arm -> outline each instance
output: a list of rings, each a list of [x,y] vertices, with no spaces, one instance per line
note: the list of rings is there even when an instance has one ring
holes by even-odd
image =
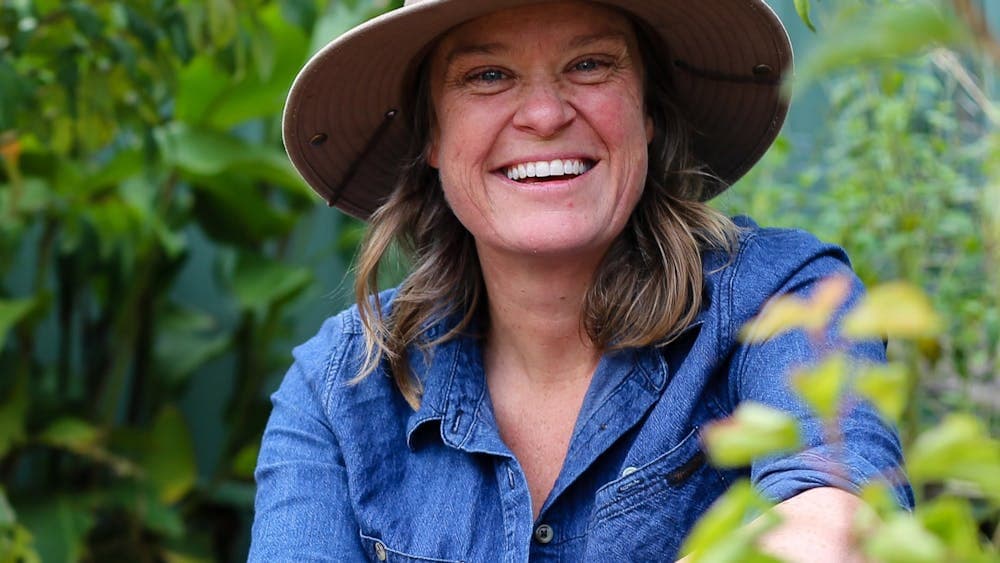
[[[339,445],[325,415],[322,394],[327,373],[329,352],[321,352],[330,348],[332,322],[328,322],[319,336],[295,350],[296,361],[273,397],[273,409],[265,431],[255,475],[257,488],[249,561],[339,561],[363,559],[359,533],[348,494],[347,475]]]
[[[763,536],[759,544],[763,551],[784,561],[810,563],[849,563],[864,561],[852,534],[851,527],[857,510],[864,504],[859,498],[842,490],[830,487],[823,487],[808,490],[780,503],[773,508],[782,518],[781,524]],[[681,559],[678,563],[691,563],[692,555]]]

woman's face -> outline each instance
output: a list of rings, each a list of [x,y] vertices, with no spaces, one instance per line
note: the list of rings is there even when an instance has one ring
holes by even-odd
[[[641,195],[647,172],[647,145],[653,136],[652,120],[644,113],[641,64],[632,27],[624,17],[613,11],[584,1],[535,5],[498,12],[462,25],[444,36],[430,57],[431,94],[435,117],[428,162],[438,169],[447,201],[460,221],[474,235],[482,259],[491,253],[580,258],[600,256],[620,233]]]

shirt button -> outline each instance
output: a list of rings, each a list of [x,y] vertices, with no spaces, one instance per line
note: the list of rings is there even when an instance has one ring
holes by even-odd
[[[626,477],[634,473],[639,470],[635,467],[630,466],[625,468],[622,472],[622,477]]]
[[[374,549],[376,556],[379,561],[387,561],[387,554],[385,546],[380,542],[376,542],[374,545]]]
[[[554,539],[554,533],[552,527],[546,524],[541,524],[535,530],[534,537],[537,542],[541,544],[548,544]]]

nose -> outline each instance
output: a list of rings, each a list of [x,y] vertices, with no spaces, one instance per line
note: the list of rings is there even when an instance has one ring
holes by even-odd
[[[518,107],[513,119],[514,126],[521,130],[543,138],[553,137],[571,123],[576,114],[575,108],[566,100],[557,83],[549,82],[538,82],[524,86],[523,93]]]

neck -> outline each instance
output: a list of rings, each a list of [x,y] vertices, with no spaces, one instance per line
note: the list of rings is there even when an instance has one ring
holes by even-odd
[[[522,257],[508,260],[480,253],[480,261],[488,297],[489,325],[484,352],[488,377],[505,383],[548,387],[576,383],[590,378],[601,354],[583,330],[582,319],[583,301],[600,259],[555,261],[547,259],[526,260]]]

